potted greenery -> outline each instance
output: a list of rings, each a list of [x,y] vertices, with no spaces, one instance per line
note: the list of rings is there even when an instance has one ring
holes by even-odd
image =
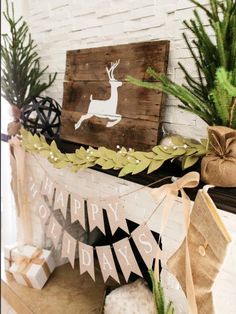
[[[209,5],[205,6],[194,0],[189,0],[198,7],[194,11],[194,18],[188,22],[184,21],[185,26],[195,36],[191,42],[185,34],[183,34],[187,46],[194,60],[198,75],[197,79],[191,75],[185,67],[180,63],[178,64],[184,73],[186,84],[180,85],[172,81],[165,75],[156,73],[154,69],[148,68],[147,72],[152,77],[159,82],[149,82],[141,81],[129,76],[128,81],[139,86],[159,90],[176,97],[181,101],[180,107],[197,115],[207,122],[208,126],[221,126],[220,130],[217,134],[224,143],[230,143],[230,147],[224,148],[220,153],[215,151],[211,141],[209,148],[209,153],[214,155],[215,158],[228,159],[229,163],[220,168],[223,169],[228,168],[224,175],[224,180],[217,180],[221,177],[222,173],[218,173],[214,180],[214,185],[225,186],[236,186],[236,179],[228,180],[227,173],[230,173],[230,168],[233,166],[236,172],[236,145],[234,141],[236,124],[236,102],[235,98],[236,78],[236,2],[233,0],[222,1],[214,0],[209,0]],[[206,14],[208,18],[209,26],[205,26],[197,9]],[[214,35],[213,38],[208,34],[207,27],[211,28]],[[212,178],[204,176],[203,177],[207,183],[212,183]],[[222,125],[227,128],[222,129]]]
[[[40,80],[48,67],[41,69],[40,66],[40,58],[36,50],[37,45],[31,37],[27,23],[24,21],[22,15],[18,20],[15,17],[13,2],[10,10],[8,2],[6,0],[6,10],[3,14],[10,28],[9,34],[2,34],[2,43],[1,47],[2,63],[2,74],[1,78],[2,96],[8,101],[12,108],[12,112],[14,120],[8,127],[9,134],[13,135],[19,132],[20,124],[19,120],[22,108],[31,101],[31,99],[39,95],[50,86],[52,85],[56,77],[57,72],[53,76],[49,75],[48,83],[39,81]]]

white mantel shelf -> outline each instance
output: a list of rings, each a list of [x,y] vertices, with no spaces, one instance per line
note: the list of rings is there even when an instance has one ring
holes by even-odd
[[[91,169],[87,169],[76,173],[72,173],[67,169],[57,170],[44,158],[37,155],[27,153],[27,158],[26,162],[30,169],[34,169],[34,175],[39,181],[43,179],[45,174],[43,169],[47,169],[48,176],[58,183],[63,182],[63,186],[71,192],[77,192],[85,198],[90,197],[107,197],[112,195],[123,194],[137,189],[143,185],[135,183],[104,173]],[[235,287],[236,279],[236,215],[222,210],[218,210],[221,217],[232,237],[232,242],[229,248],[228,253],[220,273],[214,285],[214,298],[216,314],[220,314],[224,313],[231,314],[236,314],[236,291]],[[177,197],[173,207],[170,212],[170,217],[162,238],[163,248],[166,258],[175,252],[181,243],[184,237],[183,230],[183,215],[181,199]],[[124,198],[126,218],[137,223],[141,223],[148,218],[157,205],[157,201],[153,199],[150,193],[151,188],[145,188],[136,193],[130,194]],[[170,274],[163,264],[162,279],[163,283],[166,288],[169,297],[177,306],[177,314],[187,314],[185,307],[185,297],[174,277]],[[36,213],[36,208],[32,207],[32,213],[35,246],[39,245],[43,237],[43,232],[39,218]],[[161,205],[148,224],[153,231],[159,232],[160,228],[160,219],[162,211]]]

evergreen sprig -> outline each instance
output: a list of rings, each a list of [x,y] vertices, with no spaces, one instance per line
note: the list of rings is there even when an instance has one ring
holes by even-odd
[[[180,107],[198,115],[210,125],[221,125],[230,126],[236,129],[235,115],[235,111],[231,109],[236,100],[233,97],[229,98],[226,94],[226,92],[220,95],[221,99],[220,102],[215,102],[215,98],[211,96],[215,85],[216,72],[220,68],[224,68],[228,75],[227,80],[229,84],[236,86],[236,2],[233,0],[222,1],[216,0],[210,0],[208,6],[204,6],[195,0],[189,0],[198,8],[194,10],[194,18],[189,21],[184,21],[184,24],[194,37],[191,41],[186,34],[183,34],[184,39],[194,61],[198,73],[197,77],[193,76],[183,64],[178,63],[185,76],[186,84],[179,85],[168,79],[165,75],[156,73],[154,69],[148,68],[147,73],[159,82],[146,82],[134,79],[128,75],[127,80],[136,85],[148,88],[156,89],[172,95],[179,99],[182,103]],[[198,10],[206,14],[208,18],[209,25],[206,27],[198,12]],[[234,116],[231,121],[225,117],[230,115],[230,109]],[[213,35],[208,35],[207,27],[212,30]]]
[[[170,300],[166,305],[166,301],[163,286],[162,288],[161,283],[156,280],[154,273],[152,270],[149,270],[149,274],[152,282],[152,285],[153,295],[156,307],[157,313],[158,314],[174,314],[175,312],[173,305],[173,304]]]
[[[232,74],[227,72],[226,72],[224,68],[219,68],[216,73],[215,86],[211,92],[210,95],[212,98],[214,102],[217,111],[221,116],[224,123],[224,125],[235,126],[236,126],[236,86],[231,85],[231,78]],[[228,99],[228,101],[224,100]]]
[[[68,167],[73,172],[91,167],[97,165],[101,166],[104,170],[110,169],[119,170],[119,177],[120,177],[130,174],[134,175],[145,170],[150,173],[159,169],[165,161],[170,160],[172,161],[177,158],[181,157],[182,161],[182,168],[185,169],[190,167],[196,163],[202,156],[206,155],[208,148],[208,144],[207,140],[202,140],[201,143],[178,136],[172,136],[171,139],[174,145],[170,146],[158,145],[154,147],[151,152],[144,152],[132,150],[126,150],[123,146],[118,152],[104,147],[100,147],[97,149],[90,147],[86,150],[85,148],[81,147],[74,152],[76,153],[61,153],[54,140],[49,145],[43,135],[34,135],[22,128],[21,131],[23,147],[29,152],[36,153],[46,157],[50,163],[52,163],[55,168],[63,168]]]
[[[48,68],[48,66],[42,69],[40,67],[40,58],[36,50],[37,46],[29,33],[28,24],[24,21],[22,16],[18,19],[15,18],[14,6],[12,2],[11,11],[7,0],[6,1],[6,10],[3,14],[10,27],[10,34],[2,34],[3,45],[1,45],[2,65],[2,75],[1,79],[2,95],[10,104],[21,108],[28,103],[35,97],[40,95],[45,90],[52,85],[56,77],[57,73],[50,75],[47,83],[39,81]]]

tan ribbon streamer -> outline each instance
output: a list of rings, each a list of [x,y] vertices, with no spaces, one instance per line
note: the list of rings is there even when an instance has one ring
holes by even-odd
[[[28,287],[33,287],[27,275],[28,270],[29,270],[33,263],[34,264],[41,265],[46,276],[48,278],[51,272],[47,263],[45,259],[39,257],[42,255],[43,251],[40,249],[36,249],[35,251],[30,257],[26,256],[17,256],[15,262],[18,266],[17,274],[18,273],[22,276],[26,283]]]
[[[160,229],[160,239],[168,220],[169,212],[172,207],[177,196],[179,191],[180,191],[183,202],[184,219],[184,223],[186,235],[186,252],[185,256],[186,260],[186,293],[188,304],[189,310],[189,314],[198,314],[196,302],[195,293],[192,274],[188,243],[187,233],[190,220],[191,204],[189,198],[183,189],[186,188],[192,188],[196,187],[199,183],[200,177],[199,173],[195,172],[191,172],[178,179],[173,183],[164,185],[158,188],[152,189],[152,194],[155,198],[159,199],[164,196],[166,197],[165,204],[163,210]],[[159,277],[159,268],[160,250],[156,257],[155,269],[155,273],[158,279]]]
[[[26,179],[25,168],[25,150],[21,146],[20,140],[16,136],[9,139],[10,149],[10,154],[12,173],[12,178],[11,185],[14,196],[19,217],[20,215],[21,228],[23,239],[22,239],[25,244],[31,244],[32,240],[31,211],[27,197],[28,194],[26,190],[26,184],[25,177]]]

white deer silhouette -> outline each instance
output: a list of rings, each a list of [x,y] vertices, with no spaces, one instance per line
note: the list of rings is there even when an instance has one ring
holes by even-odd
[[[118,93],[117,89],[122,85],[122,82],[115,79],[113,73],[115,69],[118,65],[120,61],[121,60],[119,60],[114,63],[112,61],[110,69],[107,66],[106,69],[111,87],[111,95],[109,99],[105,100],[97,100],[93,99],[93,95],[91,93],[89,106],[87,114],[81,116],[80,120],[75,124],[75,130],[79,128],[84,120],[90,119],[93,115],[94,116],[102,118],[109,118],[107,119],[114,121],[112,122],[108,121],[106,125],[106,127],[111,127],[120,122],[122,117],[121,115],[117,114],[116,113],[118,101]]]

